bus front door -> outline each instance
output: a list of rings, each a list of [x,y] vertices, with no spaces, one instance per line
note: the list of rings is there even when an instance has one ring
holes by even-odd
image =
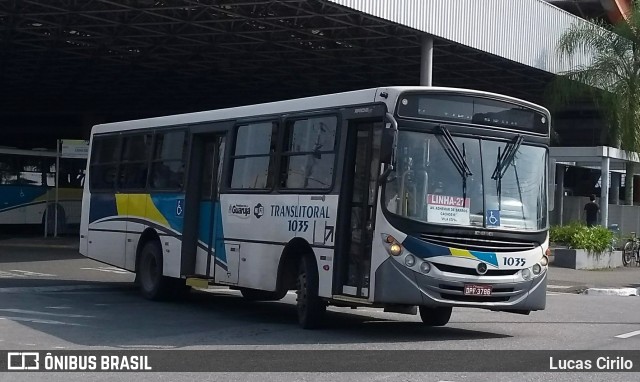
[[[340,219],[343,223],[340,229],[342,238],[339,253],[339,273],[341,289],[337,293],[360,298],[368,298],[370,287],[371,255],[375,218],[378,178],[380,170],[380,150],[383,122],[351,122],[349,126],[349,135],[347,139],[346,162],[343,178],[344,187],[341,192],[341,207],[342,215]]]
[[[224,136],[217,134],[198,134],[193,136],[188,185],[186,200],[185,222],[183,242],[181,275],[214,278],[216,259],[216,243],[222,243],[220,206],[219,193],[219,185],[221,168],[221,160],[224,150]]]

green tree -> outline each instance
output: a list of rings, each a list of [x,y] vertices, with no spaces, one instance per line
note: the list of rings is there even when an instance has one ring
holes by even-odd
[[[553,85],[551,93],[553,103],[565,103],[585,95],[591,98],[600,110],[607,124],[606,137],[607,144],[632,152],[640,152],[640,1],[635,0],[632,9],[626,20],[613,25],[596,20],[591,22],[580,20],[567,29],[558,42],[557,51],[560,58],[570,65],[573,69],[560,73]],[[633,201],[633,183],[634,165],[629,163],[626,168],[625,202],[630,205]],[[588,64],[573,64],[577,60]]]

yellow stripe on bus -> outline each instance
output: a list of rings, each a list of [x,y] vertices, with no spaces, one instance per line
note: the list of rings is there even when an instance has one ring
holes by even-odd
[[[154,204],[149,194],[116,194],[116,202],[118,215],[132,216],[144,218],[167,227],[170,226],[167,220]]]
[[[452,256],[457,257],[461,257],[475,259],[476,257],[471,254],[468,250],[452,248],[449,248],[450,251]]]

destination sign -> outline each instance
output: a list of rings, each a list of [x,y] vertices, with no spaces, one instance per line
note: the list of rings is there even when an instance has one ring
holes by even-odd
[[[502,101],[463,95],[415,94],[409,94],[401,95],[398,104],[398,115],[402,117],[464,123],[498,127],[545,135],[549,135],[549,120],[543,113],[523,106]]]

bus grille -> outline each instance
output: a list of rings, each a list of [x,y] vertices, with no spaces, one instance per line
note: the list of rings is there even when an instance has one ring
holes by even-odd
[[[509,239],[498,240],[485,237],[480,238],[462,235],[450,236],[422,233],[419,238],[428,243],[448,247],[487,252],[487,251],[500,252],[512,252],[530,250],[536,248],[536,243],[534,242]]]
[[[449,265],[437,263],[432,263],[436,268],[444,272],[456,273],[457,274],[473,275],[477,276],[478,274],[476,268],[469,268]],[[520,270],[514,269],[498,270],[490,269],[483,275],[488,276],[507,276],[516,274]]]

